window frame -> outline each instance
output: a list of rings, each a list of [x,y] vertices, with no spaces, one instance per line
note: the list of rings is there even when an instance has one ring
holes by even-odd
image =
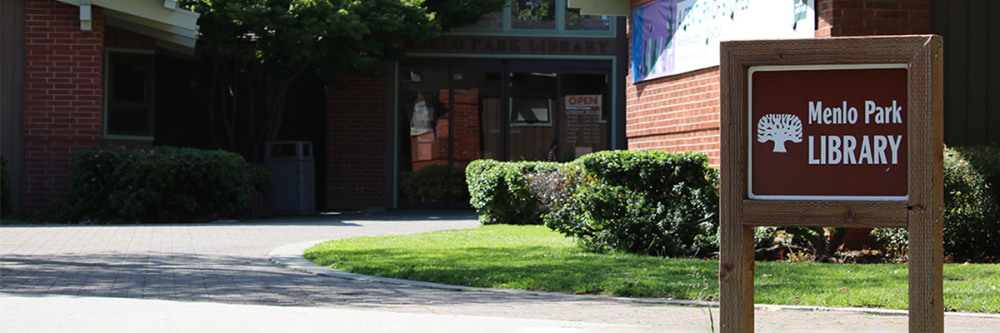
[[[549,37],[562,36],[585,37],[613,37],[617,36],[617,21],[619,17],[608,15],[610,19],[608,30],[570,30],[566,29],[566,18],[567,0],[555,0],[555,29],[530,29],[512,28],[512,21],[513,17],[512,10],[512,2],[507,2],[501,12],[501,28],[454,28],[451,32],[445,34],[466,35],[492,35]]]
[[[103,106],[102,129],[103,137],[107,139],[135,140],[146,141],[154,141],[155,90],[155,51],[151,50],[107,47],[105,50],[103,81]],[[109,133],[109,119],[111,116],[111,96],[112,86],[111,73],[113,58],[121,54],[132,56],[143,56],[148,62],[147,93],[149,97],[145,103],[145,107],[148,118],[148,135],[124,134],[117,134]]]

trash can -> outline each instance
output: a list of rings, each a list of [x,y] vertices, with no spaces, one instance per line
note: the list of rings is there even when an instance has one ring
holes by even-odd
[[[274,185],[270,194],[271,214],[276,215],[307,215],[315,212],[315,175],[314,158],[311,141],[276,141],[266,143],[264,164],[272,174]]]

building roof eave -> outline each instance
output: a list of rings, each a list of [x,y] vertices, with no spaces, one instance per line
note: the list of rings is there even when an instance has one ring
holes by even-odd
[[[628,16],[631,12],[631,0],[567,0],[567,6],[571,8],[579,8],[584,15],[599,15],[622,16]]]
[[[183,53],[193,54],[198,29],[197,20],[200,14],[186,10],[177,7],[176,0],[90,0],[91,4],[105,8],[108,24],[161,40],[190,49]],[[81,5],[82,0],[57,0],[57,1],[77,6]],[[174,51],[178,51],[175,47]]]

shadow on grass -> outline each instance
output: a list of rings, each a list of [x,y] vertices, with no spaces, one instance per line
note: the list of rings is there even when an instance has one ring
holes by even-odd
[[[608,294],[620,296],[677,298],[688,299],[711,299],[717,292],[717,262],[697,259],[675,259],[626,255],[588,253],[544,246],[526,246],[509,249],[480,247],[438,250],[390,249],[346,250],[306,253],[306,258],[322,265],[362,274],[411,280],[490,288],[506,288],[571,293]]]

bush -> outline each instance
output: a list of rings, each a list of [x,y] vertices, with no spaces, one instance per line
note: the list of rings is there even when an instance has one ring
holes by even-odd
[[[247,174],[249,185],[253,192],[267,193],[273,188],[274,182],[272,173],[266,167],[249,167]]]
[[[242,157],[234,153],[219,151],[209,151],[187,148],[159,147],[149,150],[130,151],[118,148],[109,147],[79,152],[75,155],[70,187],[60,215],[63,220],[77,221],[86,219],[112,223],[159,222],[179,222],[207,216],[236,216],[247,207],[252,189],[250,172],[246,168]]]
[[[965,148],[944,148],[944,250],[946,255],[957,261],[994,262],[1000,261],[1000,148],[993,146],[982,146]],[[907,229],[878,228],[872,233],[886,244],[888,251],[901,255],[906,254],[907,238]]]
[[[6,217],[10,215],[13,211],[12,199],[11,177],[7,168],[7,159],[0,155],[0,216]]]
[[[448,165],[442,164],[436,165],[429,165],[415,172],[403,172],[401,175],[401,185],[406,199],[412,202],[436,202],[448,200],[449,169]],[[470,197],[468,187],[466,184],[466,171],[462,168],[456,167],[451,170],[454,183],[451,190],[456,201],[468,201]]]
[[[707,155],[691,153],[669,153],[657,151],[606,151],[587,155],[570,163],[474,161],[467,170],[472,203],[479,213],[481,223],[532,224],[541,223],[564,234],[578,238],[584,247],[598,251],[615,250],[666,256],[706,256],[717,250],[718,198],[716,191],[717,172],[707,166]]]
[[[595,250],[613,250],[663,256],[708,256],[718,250],[718,214],[717,171],[708,167],[708,157],[700,153],[671,153],[659,151],[607,151],[586,155],[574,162],[580,164],[580,172],[565,167],[566,182],[559,186],[569,195],[562,198],[563,202],[543,217],[546,225],[564,234],[577,237],[585,247]]]
[[[471,198],[470,202],[479,214],[480,222],[484,224],[512,224],[516,225],[535,224],[542,224],[541,217],[547,210],[529,189],[527,181],[531,175],[557,170],[561,164],[549,162],[501,162],[486,159],[473,161],[466,169],[466,177]]]

